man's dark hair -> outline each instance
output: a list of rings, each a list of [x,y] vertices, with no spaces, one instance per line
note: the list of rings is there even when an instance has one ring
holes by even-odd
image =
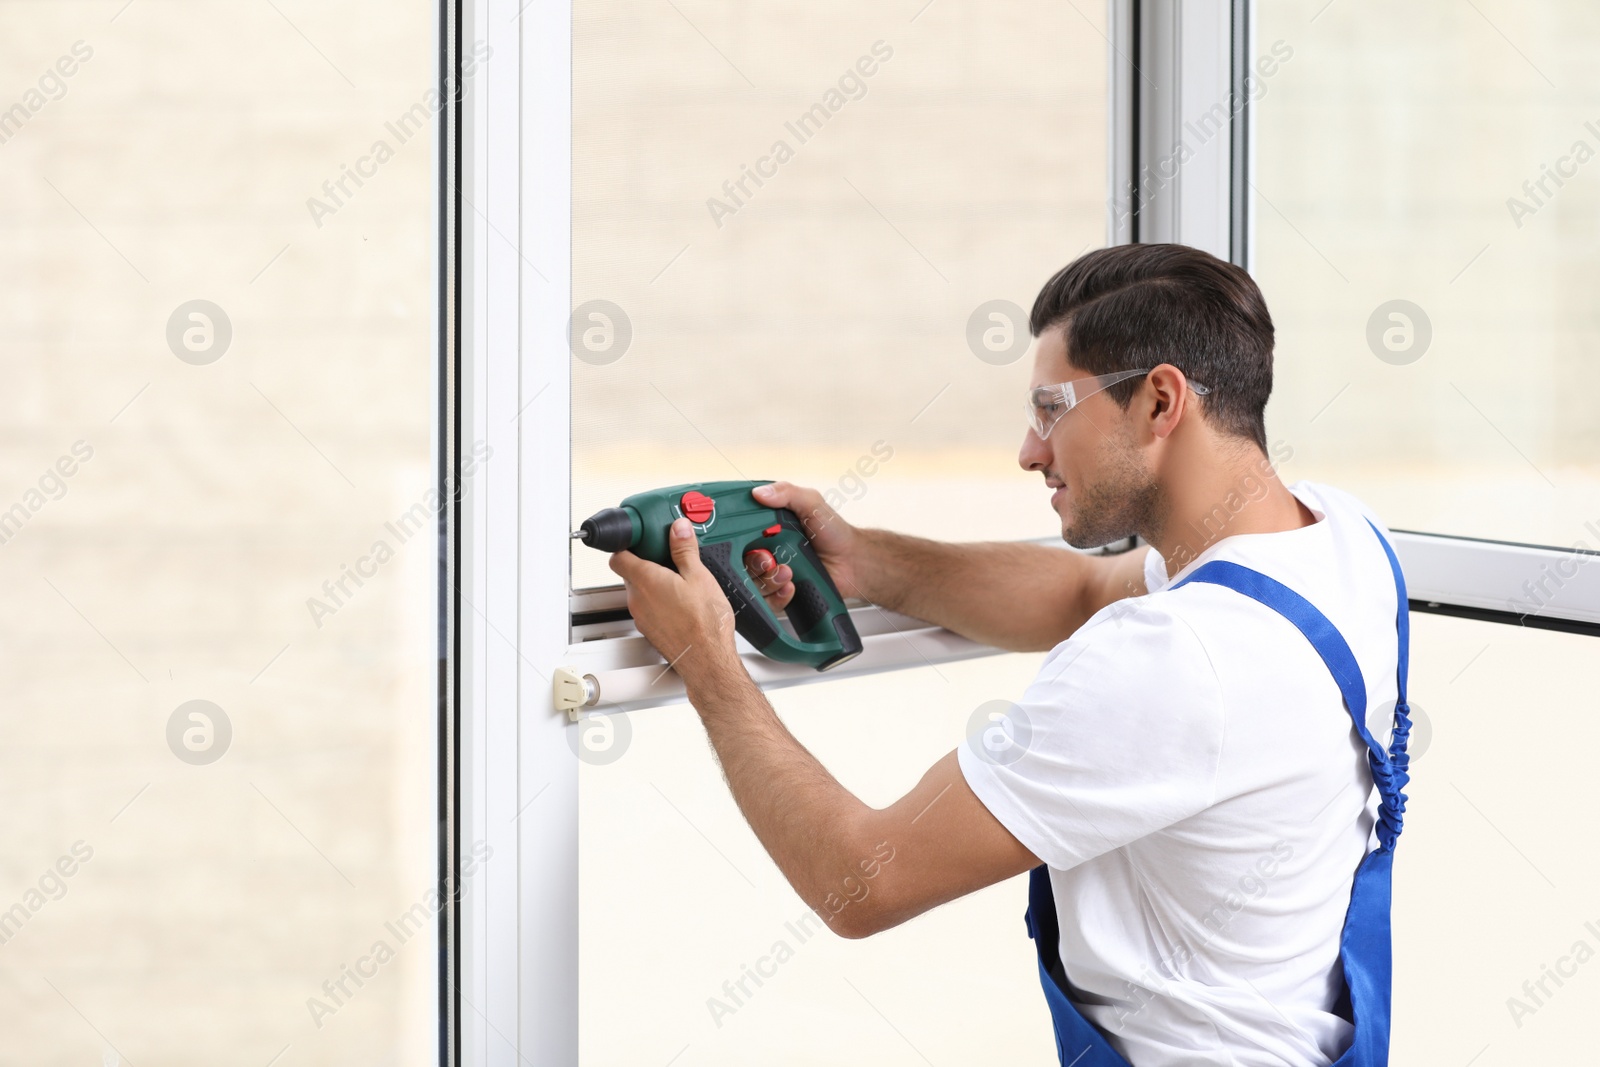
[[[1042,288],[1032,308],[1029,331],[1035,336],[1065,322],[1066,353],[1072,365],[1092,375],[1169,363],[1211,391],[1200,400],[1200,411],[1221,432],[1250,439],[1266,453],[1264,409],[1271,391],[1274,328],[1260,290],[1246,271],[1199,249],[1168,243],[1114,245],[1083,254],[1058,272]],[[1144,379],[1139,376],[1113,385],[1108,393],[1125,410]]]

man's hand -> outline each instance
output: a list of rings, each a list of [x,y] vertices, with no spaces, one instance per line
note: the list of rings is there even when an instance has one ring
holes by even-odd
[[[843,597],[864,597],[856,564],[861,539],[858,530],[843,519],[824,499],[818,490],[796,486],[786,481],[776,481],[752,489],[753,498],[760,504],[773,508],[789,508],[799,518],[816,553]],[[795,594],[792,567],[780,563],[765,573],[749,570],[760,591],[774,611],[785,610]]]
[[[700,560],[697,539],[688,520],[680,517],[672,525],[669,544],[677,572],[624,550],[612,554],[609,567],[625,581],[628,607],[639,632],[662,654],[685,681],[704,672],[731,669],[743,671],[736,649],[733,612],[718,582]]]

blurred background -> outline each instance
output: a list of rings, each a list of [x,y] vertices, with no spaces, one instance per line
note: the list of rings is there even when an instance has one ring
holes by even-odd
[[[435,884],[434,536],[404,540],[389,530],[432,486],[434,176],[431,121],[404,142],[396,133],[437,77],[430,3],[54,2],[0,4],[0,337],[0,590],[0,682],[6,694],[0,750],[0,1064],[423,1064],[435,1062],[434,922],[397,924]],[[76,847],[93,854],[67,878],[40,880]],[[393,154],[361,165],[381,139]],[[345,170],[372,171],[358,187]]]
[[[1018,467],[1029,336],[1024,315],[1041,283],[1076,254],[1105,243],[1107,79],[1104,5],[1043,11],[1033,4],[865,6],[845,3],[663,4],[585,0],[574,7],[574,301],[580,312],[604,300],[625,314],[633,336],[592,356],[580,345],[573,366],[573,512],[581,518],[639,489],[714,478],[782,478],[836,490],[846,518],[865,508],[931,535],[1036,536],[1059,533],[1053,512],[1039,506],[1039,477]],[[616,580],[600,553],[577,552],[574,585],[610,585]],[[893,456],[868,477],[853,468],[878,443]],[[995,307],[977,318],[987,361],[976,357],[965,336],[981,304]],[[930,479],[954,506],[926,506]]]

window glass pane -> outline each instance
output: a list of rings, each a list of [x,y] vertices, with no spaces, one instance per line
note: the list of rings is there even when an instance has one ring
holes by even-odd
[[[732,801],[693,708],[679,705],[627,714],[611,735],[618,742],[580,768],[581,1062],[592,1065],[686,1062],[703,1065],[801,1067],[827,1063],[1048,1065],[1058,1063],[1034,953],[1022,923],[1028,881],[1019,877],[970,895],[869,939],[847,940],[834,935],[790,888]],[[799,740],[846,786],[871,805],[886,805],[910,789],[931,765],[957,746],[978,706],[1021,693],[1039,669],[1043,653],[1003,655],[771,691],[767,696]]]
[[[1050,1024],[1021,916],[1026,904],[1026,879],[1005,882],[864,941],[845,941],[825,932],[802,938],[806,911],[751,833],[729,796],[692,708],[678,706],[628,714],[612,728],[617,744],[581,769],[582,1060],[587,1064],[666,1062],[807,1064],[830,1062],[1055,1064]],[[1589,787],[1588,757],[1600,740],[1593,716],[1567,717],[1562,745],[1543,746],[1537,759],[1505,759],[1507,708],[1587,708],[1600,678],[1593,667],[1592,638],[1416,613],[1412,618],[1413,781],[1395,879],[1395,1062],[1467,1062],[1489,1045],[1504,1050],[1500,1063],[1579,1062],[1591,1043],[1591,1014],[1581,991],[1548,981],[1538,1006],[1522,988],[1568,957],[1580,939],[1595,949],[1593,901],[1600,892],[1600,867],[1591,848],[1573,848],[1570,828],[1600,820],[1600,799]],[[987,700],[1014,697],[1035,676],[1041,655],[1002,656],[774,691],[768,697],[803,744],[867,803],[886,805],[912,786],[927,766],[959,743],[972,710]],[[1538,1012],[1513,1016],[1508,997]],[[759,965],[767,973],[759,987],[745,974]]]
[[[1060,533],[1039,477],[1017,467],[1028,366],[1025,310],[1048,275],[1105,238],[1106,73],[1103,5],[863,5],[838,2],[731,5],[580,0],[574,12],[574,216],[573,511],[576,521],[637,491],[689,481],[780,478],[829,489],[852,522],[887,521],[932,536],[1006,538]],[[578,548],[572,561],[575,586],[615,584],[603,554]]]
[[[1396,527],[1558,545],[1600,545],[1600,418],[1589,399],[1600,386],[1600,325],[1593,298],[1600,272],[1600,163],[1600,76],[1592,44],[1600,35],[1600,7],[1574,0],[1528,7],[1498,0],[1467,5],[1435,0],[1383,9],[1309,1],[1259,5],[1259,36],[1290,53],[1265,81],[1257,112],[1256,272],[1279,329],[1277,375],[1268,425],[1294,449],[1288,473],[1336,483],[1361,495]]]
[[[1583,830],[1600,818],[1600,795],[1593,787],[1592,754],[1600,743],[1600,724],[1590,712],[1600,679],[1593,637],[1432,615],[1412,614],[1411,771],[1405,829],[1394,863],[1395,1010],[1393,1063],[1416,1063],[1581,1063],[1593,1057],[1593,998],[1581,987],[1600,947],[1594,903],[1600,895],[1600,863]],[[1515,742],[1511,735],[1526,710],[1536,710],[1551,739],[1534,747]],[[1537,759],[1508,756],[1537,747]]]
[[[429,3],[180,4],[133,2],[6,4],[0,20],[0,194],[5,211],[0,471],[0,681],[6,694],[0,818],[0,1059],[16,1064],[430,1064],[435,1055],[437,945],[428,895],[435,880],[435,536],[406,518],[432,484],[433,143],[427,99],[437,68]]]
[[[1060,535],[1041,480],[1016,466],[1028,372],[1025,312],[1041,283],[1078,253],[1104,243],[1107,121],[1104,8],[1005,3],[976,8],[914,2],[897,10],[848,4],[650,5],[583,0],[575,6],[573,512],[577,520],[636,491],[693,480],[782,478],[822,488],[850,521],[954,539]],[[1054,1049],[1021,921],[1021,883],[1001,886],[865,943],[822,933],[762,851],[728,795],[692,710],[681,705],[622,716],[590,752],[580,779],[582,1061],[807,1064],[840,1060],[1049,1062]],[[798,735],[866,800],[887,803],[953,746],[976,706],[1027,684],[1040,656],[1010,656],[777,690],[770,695]],[[794,949],[754,998],[727,999],[747,967],[771,970],[777,941]],[[574,550],[574,586],[614,584],[602,553]],[[993,1022],[1015,1014],[1036,1024],[1020,1030]]]

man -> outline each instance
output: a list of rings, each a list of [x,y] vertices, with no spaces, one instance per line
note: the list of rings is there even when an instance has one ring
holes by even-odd
[[[840,590],[1006,650],[1050,650],[1016,708],[936,764],[899,802],[874,810],[845,790],[785,729],[736,656],[730,610],[682,518],[672,536],[676,572],[621,551],[612,558],[640,632],[677,666],[744,816],[797,893],[814,909],[873,869],[872,892],[837,913],[834,930],[863,938],[960,896],[1032,869],[1029,917],[1063,1064],[1382,1064],[1388,1057],[1389,863],[1404,804],[1404,581],[1375,519],[1348,493],[1307,481],[1284,487],[1270,463],[1262,414],[1271,389],[1273,326],[1259,290],[1244,270],[1182,245],[1128,245],[1091,251],[1046,283],[1029,319],[1036,340],[1021,466],[1042,474],[1069,545],[1089,549],[1138,534],[1149,546],[1107,557],[1024,543],[945,544],[847,524],[813,491],[781,481],[754,491],[758,501],[797,512]],[[789,567],[760,576],[761,592],[779,609],[794,595]],[[884,841],[893,847],[893,864],[871,863]]]

